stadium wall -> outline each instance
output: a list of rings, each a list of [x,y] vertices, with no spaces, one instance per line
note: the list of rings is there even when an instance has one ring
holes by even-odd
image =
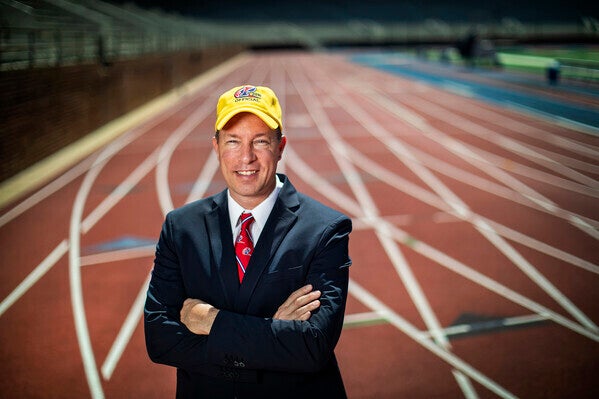
[[[2,118],[0,124],[0,182],[5,180],[114,119],[181,84],[244,50],[240,45],[158,55],[149,55],[134,59],[114,62],[106,65],[92,64],[7,71],[0,72],[0,81]]]

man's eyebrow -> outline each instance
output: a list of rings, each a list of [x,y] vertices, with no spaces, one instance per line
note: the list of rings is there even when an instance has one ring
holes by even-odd
[[[253,138],[252,139],[260,138],[265,136],[270,138],[271,132],[260,132],[251,137]],[[232,138],[240,138],[240,135],[236,133],[225,133],[224,132],[223,137]]]

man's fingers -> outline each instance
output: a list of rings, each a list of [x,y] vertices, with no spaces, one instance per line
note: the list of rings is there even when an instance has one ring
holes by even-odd
[[[320,301],[316,300],[313,301],[300,308],[295,311],[295,314],[301,316],[306,314],[307,313],[309,318],[310,314],[311,316],[311,311],[313,311],[317,309],[320,305]]]
[[[309,302],[302,306],[296,307],[290,307],[280,308],[275,315],[274,318],[290,320],[301,320],[303,321],[308,320],[312,312],[317,309],[321,305],[320,301],[316,299]]]
[[[282,306],[289,306],[302,296],[312,291],[312,285],[309,284],[304,286],[293,292],[283,304]]]
[[[297,318],[297,320],[302,321],[306,321],[310,318],[311,314],[310,312],[307,312]]]
[[[320,291],[313,291],[299,297],[295,300],[291,306],[293,308],[298,309],[307,304],[318,299],[320,297],[321,293]]]
[[[305,321],[311,316],[311,312],[318,308],[321,302],[317,299],[321,296],[320,290],[312,291],[312,285],[308,284],[293,292],[283,304],[279,308],[273,318],[292,320],[300,320]]]

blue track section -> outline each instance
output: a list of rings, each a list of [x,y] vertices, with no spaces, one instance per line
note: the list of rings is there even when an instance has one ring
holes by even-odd
[[[95,245],[87,246],[84,250],[85,254],[92,254],[105,252],[110,251],[122,250],[142,247],[156,245],[156,240],[145,238],[130,236],[121,236],[112,240],[100,243]]]
[[[449,66],[447,74],[437,74],[417,69],[420,61],[403,56],[397,55],[397,62],[393,62],[389,54],[365,54],[352,56],[351,61],[394,74],[401,75],[411,79],[418,80],[446,88],[457,87],[461,90],[478,99],[511,107],[515,107],[526,111],[581,124],[599,129],[599,110],[552,99],[543,98],[537,95],[506,88],[482,84],[457,77],[451,75]]]

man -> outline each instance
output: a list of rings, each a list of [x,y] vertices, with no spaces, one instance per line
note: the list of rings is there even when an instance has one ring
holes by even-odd
[[[177,398],[346,398],[345,390],[333,351],[341,332],[347,293],[349,265],[348,244],[351,222],[347,217],[296,191],[287,176],[275,173],[286,144],[286,137],[282,135],[282,116],[278,100],[270,88],[245,85],[229,90],[219,98],[213,145],[228,189],[216,195],[184,206],[167,214],[156,250],[156,256],[145,307],[145,329],[147,349],[151,360],[177,368]]]

